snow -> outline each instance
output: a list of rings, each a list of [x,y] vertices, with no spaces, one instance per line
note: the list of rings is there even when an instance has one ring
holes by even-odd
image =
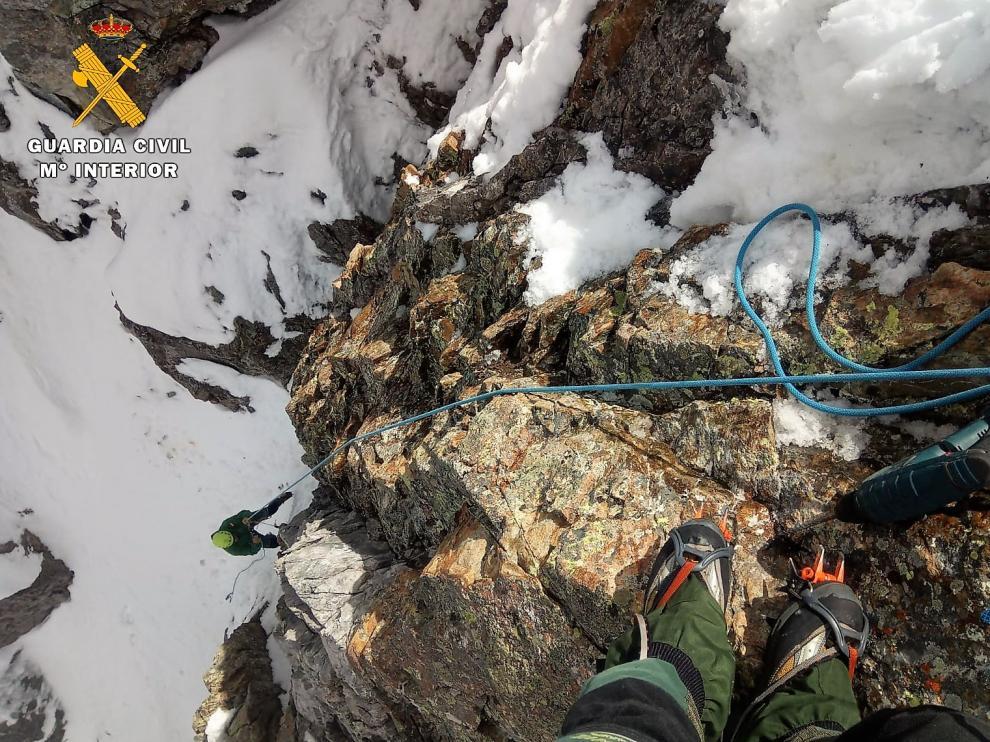
[[[482,144],[473,162],[474,172],[478,175],[495,173],[531,142],[533,133],[550,124],[558,114],[563,99],[581,62],[580,48],[588,17],[598,0],[510,0],[500,19],[486,36],[476,66],[459,92],[450,115],[450,124],[439,131],[430,139],[431,154],[435,156],[442,141],[453,130],[463,130],[466,135],[464,146],[472,150]],[[496,58],[505,38],[512,38],[512,50],[500,61]]]
[[[465,224],[457,226],[454,230],[454,233],[461,242],[468,242],[474,240],[478,233],[478,222],[470,222]]]
[[[40,573],[43,557],[39,554],[25,554],[22,546],[18,544],[13,550],[5,554],[0,554],[0,599],[13,594],[31,585]],[[14,523],[15,519],[11,518],[9,523]],[[16,537],[13,533],[11,537]]]
[[[587,151],[587,163],[572,163],[565,169],[556,185],[541,197],[519,207],[519,211],[529,216],[530,262],[538,258],[542,265],[529,273],[525,300],[533,305],[575,288],[588,279],[622,267],[640,250],[647,247],[666,247],[673,241],[674,231],[660,228],[645,218],[648,210],[665,196],[664,191],[643,176],[614,170],[612,159],[600,133],[583,135],[581,140]]]
[[[72,736],[94,739],[104,734],[127,738],[127,730],[147,729],[145,739],[181,739],[187,735],[190,719],[204,692],[199,680],[226,628],[272,597],[275,586],[270,568],[259,567],[243,575],[231,605],[222,599],[244,562],[222,555],[211,544],[207,534],[228,514],[263,503],[285,478],[299,472],[301,450],[283,410],[288,394],[271,381],[242,377],[229,369],[195,361],[202,373],[210,365],[210,380],[251,397],[256,413],[234,413],[197,401],[156,368],[140,344],[123,331],[114,308],[108,266],[117,254],[116,238],[88,239],[67,250],[5,213],[0,214],[0,341],[0,370],[9,393],[0,409],[0,450],[18,452],[3,459],[5,507],[35,510],[18,523],[36,533],[75,573],[71,600],[18,643],[27,659],[40,668],[66,709]]]
[[[803,447],[820,446],[832,451],[845,460],[852,461],[857,459],[870,440],[864,430],[865,421],[827,415],[804,405],[791,398],[773,400],[774,427],[778,445],[795,445]],[[843,400],[832,398],[825,399],[826,395],[822,395],[822,401],[839,406],[844,406]]]
[[[408,2],[364,3],[357,0],[284,0],[252,20],[214,19],[221,38],[199,71],[157,101],[140,130],[118,132],[123,138],[184,137],[193,154],[166,156],[65,154],[66,163],[175,160],[180,168],[175,180],[70,182],[66,174],[37,182],[42,215],[69,227],[79,220],[76,199],[99,200],[90,235],[70,243],[59,243],[0,211],[0,377],[4,382],[4,403],[0,407],[0,541],[32,529],[75,573],[71,600],[15,645],[23,662],[41,671],[66,711],[69,739],[140,739],[149,742],[189,739],[192,713],[206,694],[201,679],[225,633],[273,598],[277,587],[269,552],[256,563],[227,556],[211,545],[209,535],[225,516],[259,506],[304,470],[294,431],[284,411],[288,392],[270,380],[245,377],[224,366],[186,359],[181,370],[251,398],[255,413],[235,413],[197,400],[156,367],[141,344],[123,331],[114,304],[137,322],[208,343],[229,342],[235,316],[266,323],[278,341],[291,336],[284,321],[297,313],[320,317],[339,267],[324,263],[305,233],[309,221],[352,217],[359,212],[383,219],[391,203],[392,152],[416,163],[425,158],[430,130],[415,118],[385,57],[405,58],[404,74],[415,84],[432,83],[452,93],[468,73],[455,37],[472,42],[482,0],[456,4],[424,0],[416,13]],[[70,119],[16,85],[0,89],[0,100],[13,124],[0,138],[0,158],[17,164],[25,179],[37,179],[37,161],[54,161],[55,155],[29,155],[26,140],[42,136],[38,121],[50,126],[56,137],[96,136],[89,122],[72,131]],[[1,558],[4,586],[17,587],[32,575],[26,564],[9,569],[9,555]],[[275,519],[282,521],[308,502],[311,484],[305,483]],[[116,206],[126,227],[126,242],[111,234],[105,209]],[[264,287],[270,268],[285,306]],[[259,156],[240,160],[233,153],[249,144]],[[229,603],[224,600],[238,572],[246,568]],[[219,304],[204,291],[210,285],[225,295]],[[0,59],[0,77],[7,79],[11,68]],[[231,197],[235,188],[248,194],[241,202]],[[309,194],[318,189],[327,195],[324,203]]]
[[[671,217],[676,225],[724,221],[753,222],[783,202],[804,201],[823,211],[835,211],[879,197],[910,194],[941,186],[985,182],[990,175],[990,2],[976,0],[729,0],[718,23],[730,36],[728,58],[744,74],[740,109],[724,119],[717,116],[713,149],[696,181],[672,206]],[[750,111],[758,117],[759,126],[752,126]]]
[[[218,708],[210,716],[204,731],[208,742],[225,742],[228,738],[226,732],[227,726],[234,714],[235,710]]]
[[[426,222],[416,221],[415,225],[425,243],[429,243],[437,233],[440,225]]]

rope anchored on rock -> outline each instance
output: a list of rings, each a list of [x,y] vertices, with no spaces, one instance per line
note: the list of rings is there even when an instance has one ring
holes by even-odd
[[[735,290],[743,309],[761,333],[775,375],[716,379],[668,380],[602,384],[512,387],[489,391],[449,403],[350,438],[336,447],[314,466],[286,487],[272,501],[252,515],[253,521],[295,486],[324,468],[339,454],[360,442],[468,405],[482,403],[497,397],[518,394],[574,394],[640,391],[660,391],[765,386],[781,386],[800,403],[826,414],[847,417],[872,417],[921,412],[974,399],[990,393],[990,384],[924,401],[883,407],[840,407],[821,402],[800,391],[796,385],[841,385],[867,382],[872,383],[917,382],[990,377],[990,367],[927,369],[921,367],[939,358],[990,317],[990,306],[974,316],[933,348],[912,361],[893,368],[883,369],[866,366],[843,356],[829,345],[820,332],[814,310],[814,299],[821,258],[821,222],[815,210],[806,204],[792,203],[777,208],[761,220],[750,232],[739,249],[734,270]],[[819,349],[831,360],[852,371],[851,373],[789,375],[784,369],[778,348],[770,330],[751,304],[743,286],[744,264],[747,253],[761,231],[779,217],[794,210],[809,217],[812,227],[812,246],[806,293],[805,310],[811,335]]]

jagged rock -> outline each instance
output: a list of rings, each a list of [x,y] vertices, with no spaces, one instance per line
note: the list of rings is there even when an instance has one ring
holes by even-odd
[[[643,174],[665,188],[680,190],[690,185],[710,150],[714,116],[723,108],[722,95],[712,78],[728,81],[734,78],[725,57],[728,37],[716,24],[722,12],[721,4],[680,0],[606,0],[598,4],[590,20],[584,56],[559,121],[561,125],[583,131],[601,131],[620,168]]]
[[[202,22],[208,14],[225,12],[251,15],[272,4],[272,0],[182,0],[175,2],[160,0],[129,0],[111,5],[100,3],[71,3],[58,0],[22,0],[0,6],[0,51],[13,67],[20,82],[37,96],[75,116],[91,101],[93,88],[79,88],[68,73],[74,61],[72,50],[87,42],[109,69],[115,71],[121,66],[115,57],[124,51],[131,55],[141,43],[149,44],[140,61],[140,73],[123,75],[119,83],[146,115],[159,92],[197,69],[206,53],[218,37],[216,31]],[[100,39],[88,29],[92,22],[106,17],[111,13],[132,22],[135,26],[123,43]],[[97,106],[90,115],[101,130],[108,131],[121,124],[106,106]]]
[[[933,516],[909,529],[827,525],[794,542],[774,535],[827,510],[832,500],[906,451],[881,422],[865,428],[870,441],[863,459],[851,464],[829,450],[778,445],[771,405],[776,389],[758,388],[616,395],[606,398],[506,396],[369,440],[340,457],[320,475],[354,511],[374,518],[391,548],[415,569],[381,587],[381,596],[351,636],[356,672],[393,703],[410,702],[414,727],[429,738],[460,740],[496,738],[551,739],[578,679],[591,671],[587,659],[627,624],[629,611],[641,598],[639,578],[669,528],[692,514],[703,499],[711,510],[732,504],[737,509],[738,581],[729,616],[730,638],[738,652],[742,694],[754,687],[767,634],[766,617],[781,611],[790,555],[805,559],[815,543],[846,552],[851,582],[883,624],[879,650],[865,661],[859,692],[871,705],[937,700],[952,692],[970,712],[990,712],[973,689],[986,680],[967,658],[986,651],[986,637],[977,633],[978,606],[990,603],[990,581],[965,582],[966,599],[947,604],[954,576],[988,568],[987,543],[977,535],[985,515]],[[468,180],[454,194],[433,162],[399,195],[393,217],[375,243],[354,248],[337,289],[362,310],[353,317],[339,312],[314,332],[296,370],[289,410],[311,459],[321,457],[342,440],[421,410],[478,392],[505,386],[767,374],[761,338],[743,316],[692,315],[653,288],[669,276],[670,265],[723,226],[692,229],[666,254],[643,250],[628,268],[536,307],[525,306],[525,217],[496,205],[505,194]],[[990,273],[947,262],[911,282],[899,298],[854,283],[824,294],[819,311],[823,332],[838,349],[878,365],[894,365],[925,350],[989,302]],[[417,226],[427,208],[458,201],[481,217],[476,236],[463,246],[463,268],[450,273],[454,247],[443,219],[428,246]],[[776,333],[793,372],[832,371],[811,343],[799,300]],[[856,404],[895,403],[956,389],[956,381],[925,385],[863,385],[833,390]],[[983,329],[945,355],[946,365],[987,365],[989,346]],[[568,626],[580,658],[564,670],[547,651],[547,625]],[[493,588],[530,607],[522,640],[502,633],[515,619],[500,612]],[[538,672],[549,704],[535,721],[515,694]],[[928,419],[959,424],[975,409],[972,404]],[[931,547],[933,532],[963,543],[949,550]],[[545,600],[560,609],[561,625],[540,607]],[[963,627],[965,641],[952,642],[953,625]],[[477,653],[490,659],[487,665],[471,664]],[[460,167],[460,157],[446,156],[447,166]],[[516,198],[528,183],[516,180]],[[533,668],[532,656],[550,663]]]
[[[290,693],[295,713],[296,738],[328,742],[332,740],[365,740],[381,742],[398,739],[420,739],[401,732],[407,724],[403,702],[390,706],[375,687],[353,670],[346,657],[348,635],[383,586],[406,569],[397,563],[388,546],[368,534],[363,519],[334,507],[300,514],[283,534],[289,545],[276,562],[285,594],[278,606],[279,623],[275,635],[292,662],[292,676]]]
[[[522,739],[537,741],[553,738],[552,725],[557,724],[587,676],[594,649],[579,635],[575,635],[564,612],[544,592],[538,581],[501,553],[500,547],[477,522],[467,518],[439,548],[436,555],[419,574],[404,573],[368,614],[349,642],[348,650],[360,670],[368,674],[379,688],[414,704],[428,732],[425,739],[460,740]]]
[[[314,222],[309,225],[308,232],[316,247],[328,257],[330,261],[339,265],[344,265],[355,246],[360,243],[365,244],[373,243],[382,230],[382,225],[363,215],[359,215],[353,219],[340,219],[328,224]]]
[[[70,599],[70,588],[74,575],[64,561],[55,557],[47,546],[30,531],[24,530],[19,543],[26,554],[42,554],[41,571],[31,585],[9,596],[0,599],[0,648],[6,647],[46,621],[53,611]]]
[[[535,141],[513,158],[500,170],[489,178],[463,177],[441,187],[417,189],[414,216],[417,221],[440,224],[451,225],[482,221],[504,212],[519,204],[539,197],[553,186],[554,180],[571,162],[583,161],[586,155],[585,150],[570,132],[558,127],[549,127],[533,137]],[[393,217],[410,200],[411,186],[401,181],[393,210]],[[426,184],[442,183],[439,172],[428,167],[425,177]],[[469,158],[458,158],[462,168],[470,162]]]
[[[197,742],[207,742],[206,728],[211,716],[218,712],[230,712],[230,717],[224,725],[224,739],[230,742],[273,742],[281,723],[282,707],[279,697],[281,690],[273,681],[271,663],[267,648],[267,636],[258,616],[235,629],[217,652],[210,670],[203,677],[209,694],[194,716],[193,729]]]
[[[981,224],[953,230],[938,230],[930,240],[931,257],[930,264],[936,266],[949,262],[955,262],[967,267],[990,271],[990,225]]]
[[[84,228],[80,225],[73,229],[68,229],[42,219],[38,211],[37,199],[38,193],[37,188],[21,176],[16,164],[0,159],[0,208],[40,230],[56,241],[70,241],[84,234]]]
[[[400,90],[409,102],[419,119],[434,129],[438,128],[444,123],[455,100],[455,95],[439,90],[433,83],[426,83],[422,85],[416,85],[412,83],[404,71],[405,60],[389,55],[386,60],[386,65],[396,73]]]
[[[205,360],[227,366],[245,374],[272,378],[284,385],[288,383],[307,332],[316,322],[305,316],[286,318],[286,328],[304,334],[284,340],[277,354],[270,356],[265,352],[276,342],[269,327],[260,322],[250,322],[240,317],[234,319],[235,337],[228,343],[216,346],[182,337],[171,336],[154,328],[132,321],[116,306],[122,325],[141,342],[158,367],[187,389],[195,398],[221,405],[233,411],[253,411],[249,397],[236,396],[224,388],[195,379],[181,372],[177,366],[185,359]],[[215,293],[210,295],[222,302],[222,294],[214,289]]]
[[[54,694],[53,690],[39,670],[16,651],[0,676],[0,731],[0,742],[64,742],[67,731],[65,711]]]

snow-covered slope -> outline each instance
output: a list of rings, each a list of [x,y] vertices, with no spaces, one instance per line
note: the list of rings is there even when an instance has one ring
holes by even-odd
[[[87,238],[60,244],[0,211],[0,512],[4,541],[28,527],[75,571],[71,600],[17,644],[21,658],[47,679],[65,710],[70,740],[137,739],[148,742],[188,739],[192,714],[203,694],[200,678],[224,632],[274,594],[270,556],[258,563],[226,557],[210,545],[209,534],[230,513],[259,506],[300,471],[301,450],[283,410],[288,394],[275,383],[202,362],[185,363],[182,371],[251,398],[255,413],[234,413],[197,401],[156,367],[141,344],[122,329],[114,302],[131,318],[169,333],[211,343],[229,341],[234,317],[263,321],[280,338],[286,315],[319,316],[337,267],[323,262],[306,233],[307,223],[364,213],[381,218],[389,207],[393,152],[413,162],[423,159],[430,130],[417,120],[385,56],[406,57],[404,72],[416,85],[427,81],[452,94],[471,69],[454,42],[459,36],[471,44],[482,2],[458,2],[456,12],[438,0],[424,0],[416,13],[409,3],[286,0],[250,22],[217,20],[221,38],[201,70],[157,103],[139,137],[185,137],[193,154],[154,158],[178,161],[180,178],[173,180],[70,182],[67,175],[37,183],[42,217],[75,224],[83,198],[98,218]],[[25,179],[35,179],[37,169],[26,140],[43,136],[40,120],[58,137],[94,135],[14,83],[0,92],[12,129],[0,137],[0,158],[17,163]],[[16,552],[1,556],[4,596],[30,583],[36,565]],[[140,159],[132,155],[65,155],[66,162]],[[125,242],[112,233],[106,209],[115,207],[126,230]],[[270,263],[284,306],[265,286],[269,259]],[[249,566],[230,603],[224,600],[238,571]],[[256,147],[257,157],[234,158],[237,148]],[[295,507],[305,506],[309,485],[301,486]],[[207,285],[224,294],[222,303],[211,300]],[[235,188],[248,194],[240,202],[230,195]],[[12,74],[0,60],[0,78]]]

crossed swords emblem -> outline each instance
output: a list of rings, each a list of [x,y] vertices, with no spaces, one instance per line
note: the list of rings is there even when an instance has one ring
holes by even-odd
[[[87,106],[73,123],[73,127],[78,126],[92,111],[101,100],[105,100],[123,124],[135,127],[147,118],[120,85],[118,81],[127,70],[140,71],[135,62],[148,46],[144,43],[129,57],[117,55],[123,66],[112,76],[102,62],[88,45],[84,43],[72,52],[81,67],[72,71],[72,78],[76,85],[85,88],[91,84],[98,94]]]

